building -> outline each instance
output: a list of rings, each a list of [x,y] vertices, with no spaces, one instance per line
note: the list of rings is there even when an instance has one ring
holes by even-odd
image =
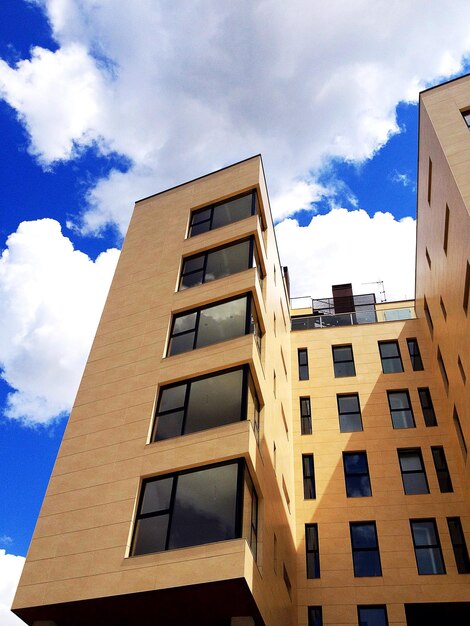
[[[470,440],[470,420],[466,372],[470,372],[469,330],[470,264],[470,80],[468,76],[421,93],[416,302],[376,303],[373,295],[354,295],[348,284],[333,287],[333,297],[289,301],[288,273],[279,261],[260,156],[255,157],[138,202],[39,517],[12,610],[27,623],[41,626],[110,625],[272,626],[469,624],[470,608],[470,567],[466,545],[470,539],[469,470],[466,445]]]

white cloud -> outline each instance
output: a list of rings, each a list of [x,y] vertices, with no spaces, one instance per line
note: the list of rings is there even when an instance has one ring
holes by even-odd
[[[30,424],[46,423],[62,413],[70,410],[119,254],[118,250],[111,249],[100,254],[94,262],[86,254],[74,249],[69,239],[62,235],[59,223],[52,218],[20,223],[17,231],[8,237],[7,246],[0,259],[0,364],[3,370],[2,376],[14,390],[8,397],[7,417],[18,419]]]
[[[10,609],[22,570],[25,561],[24,557],[7,554],[5,550],[0,549],[0,623],[4,626],[24,626],[24,622],[10,611]]]
[[[147,0],[131,3],[102,0],[35,0],[46,7],[59,50],[52,52],[36,49],[30,59],[13,68],[0,65],[0,89],[5,99],[16,109],[30,132],[32,149],[46,164],[73,156],[78,146],[97,144],[103,152],[114,150],[134,162],[129,174],[115,172],[99,182],[90,195],[90,212],[84,216],[85,229],[98,230],[110,221],[125,229],[134,200],[259,152],[263,153],[271,196],[295,196],[300,180],[315,185],[314,173],[333,156],[359,162],[371,156],[397,129],[394,110],[400,100],[415,100],[420,87],[462,67],[462,57],[470,51],[470,32],[462,15],[467,15],[467,0],[444,3],[433,0],[393,3],[382,0],[335,0],[325,3],[297,0],[285,4],[274,0],[241,0],[235,3],[201,0],[185,4]]]
[[[377,286],[363,283],[383,281],[388,301],[414,297],[414,277],[415,221],[410,217],[398,221],[389,213],[376,213],[372,218],[363,210],[334,209],[327,214],[314,216],[308,226],[302,227],[293,219],[287,219],[276,226],[276,233],[282,262],[288,266],[291,279],[291,293],[293,297],[308,296],[316,298],[331,297],[331,285],[352,282],[355,294],[380,291]]]

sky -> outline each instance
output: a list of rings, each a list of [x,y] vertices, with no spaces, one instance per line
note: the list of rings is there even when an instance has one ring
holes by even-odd
[[[383,282],[388,301],[414,297],[414,264],[418,91],[470,71],[470,28],[466,1],[413,0],[331,0],[327,2],[263,0],[192,0],[191,4],[166,0],[2,0],[0,8],[0,378],[0,624],[7,626],[23,623],[8,611],[32,532],[109,286],[135,200],[259,153],[263,159],[282,263],[289,267],[293,296],[329,297],[332,283],[352,282],[356,293],[375,291],[380,299],[378,280]]]

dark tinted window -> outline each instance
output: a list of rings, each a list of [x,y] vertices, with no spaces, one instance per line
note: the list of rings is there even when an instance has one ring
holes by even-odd
[[[387,392],[393,428],[397,429],[410,428],[414,428],[415,426],[414,418],[411,406],[409,395],[407,391],[403,390],[404,391],[389,391]]]
[[[431,574],[444,574],[445,570],[436,524],[434,519],[426,519],[422,520],[412,520],[410,521],[415,554],[417,563],[418,573],[422,575]]]
[[[148,479],[143,482],[133,540],[132,555],[136,555],[232,539],[242,535],[242,530],[243,500],[248,508],[248,518],[252,523],[243,528],[243,533],[249,541],[256,535],[257,522],[252,519],[257,516],[257,503],[253,510],[254,492],[250,478],[241,460],[224,464],[177,473],[167,476]],[[247,480],[243,479],[245,472]]]
[[[343,454],[344,473],[345,475],[346,493],[348,497],[358,497],[371,496],[371,486],[366,452],[348,452]]]
[[[442,493],[453,492],[453,488],[451,479],[443,447],[436,447],[431,448],[434,463],[439,484],[440,490]]]
[[[299,376],[299,380],[309,380],[308,353],[306,348],[301,349],[298,349],[298,358]]]
[[[257,199],[256,192],[252,191],[247,194],[241,195],[193,212],[191,218],[189,236],[191,237],[196,235],[246,218],[257,213]]]
[[[243,271],[253,266],[253,238],[239,242],[214,250],[210,250],[201,254],[183,259],[183,264],[179,288],[181,290],[224,277]]]
[[[350,528],[352,549],[354,573],[355,577],[381,576],[382,574],[375,522],[356,522],[350,524]]]
[[[320,577],[319,544],[318,539],[318,528],[317,524],[305,524],[306,550],[307,578],[312,579]]]
[[[315,499],[316,497],[315,481],[314,468],[314,458],[313,454],[307,454],[302,456],[303,483],[304,491],[304,499]]]
[[[347,395],[341,395],[337,396],[340,432],[354,432],[363,430],[362,421],[359,402],[359,398],[357,394],[351,394]]]
[[[178,314],[174,316],[168,352],[168,356],[174,355],[191,350],[238,337],[253,331],[250,313],[252,306],[251,296],[246,295],[226,302],[213,304],[204,308],[186,313]]]
[[[437,421],[432,401],[430,392],[428,388],[419,388],[418,391],[421,406],[426,427],[430,427],[437,426]]]
[[[420,371],[424,369],[422,359],[420,353],[418,344],[417,339],[407,339],[407,343],[411,361],[412,367],[414,371]]]
[[[470,562],[464,534],[460,518],[456,517],[447,518],[447,522],[455,558],[458,573],[463,574],[470,573]]]
[[[309,606],[308,609],[308,626],[323,626],[322,613],[322,608],[318,606]]]
[[[403,367],[399,347],[397,341],[388,341],[384,342],[379,342],[379,348],[382,365],[383,373],[394,373],[403,372]]]
[[[398,454],[405,495],[425,494],[429,493],[428,485],[423,461],[420,449],[406,449],[404,450],[398,450]]]
[[[256,433],[259,420],[259,402],[255,394],[248,367],[218,373],[207,377],[186,381],[179,384],[161,388],[157,405],[155,429],[152,440],[157,441],[220,426],[245,419],[251,419]]]
[[[334,369],[335,377],[347,377],[356,375],[353,353],[351,344],[346,346],[332,346]]]
[[[358,606],[358,612],[359,626],[388,626],[388,621],[386,607],[381,605],[382,606]]]
[[[300,400],[301,429],[301,435],[312,434],[312,427],[311,408],[310,397],[301,397]]]

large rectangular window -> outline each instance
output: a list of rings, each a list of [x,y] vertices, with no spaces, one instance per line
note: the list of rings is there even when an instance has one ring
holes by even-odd
[[[217,302],[203,308],[181,313],[174,316],[172,326],[167,356],[171,356],[248,334],[253,333],[258,345],[261,340],[261,333],[255,306],[251,294],[247,294],[243,296],[222,302]]]
[[[298,348],[298,360],[299,376],[299,380],[308,380],[309,378],[308,352],[306,348]]]
[[[388,626],[389,623],[387,615],[386,606],[382,605],[365,605],[363,606],[358,606],[358,622],[359,626]]]
[[[398,450],[398,455],[403,484],[405,495],[429,494],[429,489],[425,469],[420,448],[414,449],[406,449]]]
[[[436,523],[434,519],[422,519],[418,520],[410,520],[411,529],[418,572],[420,575],[441,574],[445,574],[445,569]]]
[[[343,346],[332,346],[334,370],[335,377],[347,377],[356,375],[352,346],[350,345]]]
[[[423,414],[425,425],[429,427],[437,426],[437,421],[429,388],[418,388],[418,393]]]
[[[303,483],[304,493],[304,499],[315,499],[316,497],[315,481],[314,466],[314,458],[313,454],[303,454],[302,457]]]
[[[360,497],[371,496],[371,486],[366,452],[343,452],[343,462],[347,497]]]
[[[340,432],[355,432],[363,430],[361,413],[358,394],[349,394],[347,395],[338,395],[337,399],[339,420]]]
[[[416,338],[408,338],[407,341],[408,349],[413,370],[416,371],[420,371],[424,369],[422,359],[420,353],[418,342]]]
[[[310,397],[301,397],[300,400],[301,432],[302,435],[308,435],[312,434],[312,427],[311,406]]]
[[[259,417],[260,405],[248,366],[243,367],[185,381],[172,385],[164,386],[160,390],[156,407],[156,417],[152,441],[158,441],[186,434],[193,433],[247,419],[252,422],[255,435],[259,437]]]
[[[443,447],[439,446],[433,446],[431,450],[436,472],[441,493],[448,493],[453,492],[453,488],[451,479]]]
[[[377,534],[375,522],[355,522],[350,524],[350,529],[352,550],[354,573],[354,577],[362,577],[381,576],[382,574]]]
[[[250,192],[219,202],[192,212],[191,217],[189,233],[190,237],[227,225],[254,215],[257,213],[257,195],[255,191]]]
[[[179,291],[192,287],[218,279],[240,272],[259,265],[255,260],[256,253],[253,236],[251,238],[240,241],[218,248],[206,251],[199,254],[184,258],[183,261],[179,287]]]
[[[470,561],[460,518],[458,517],[451,517],[447,519],[448,527],[453,549],[458,573],[463,574],[470,573]]]
[[[319,578],[320,576],[319,544],[318,537],[318,528],[317,524],[306,524],[305,527],[306,549],[306,560],[307,578],[312,579]]]
[[[403,367],[398,341],[386,341],[378,343],[379,347],[383,373],[394,373],[403,372]]]
[[[244,536],[252,546],[257,534],[257,520],[252,518],[257,516],[257,499],[251,479],[243,461],[239,460],[226,463],[156,477],[144,480],[140,495],[131,552],[132,556],[227,540]],[[244,523],[244,512],[249,523]]]
[[[409,394],[407,390],[401,390],[399,391],[387,391],[388,399],[393,427],[394,429],[413,428],[415,427],[415,423],[412,409]]]

